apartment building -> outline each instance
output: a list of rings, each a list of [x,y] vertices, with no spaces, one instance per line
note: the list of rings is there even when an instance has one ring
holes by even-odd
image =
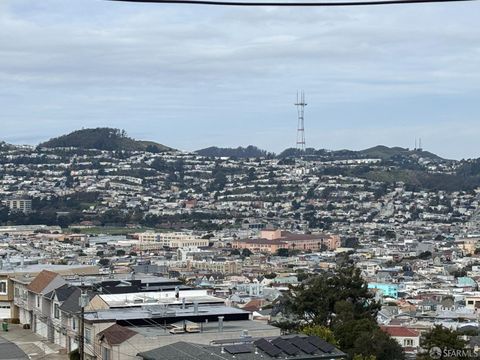
[[[187,261],[187,268],[190,270],[194,269],[199,270],[203,270],[208,271],[225,274],[241,274],[243,267],[241,261]]]
[[[22,212],[26,214],[30,213],[32,210],[32,201],[31,199],[21,198],[11,198],[13,199],[8,199],[4,201],[5,206],[6,206],[12,211]]]
[[[200,247],[209,247],[209,239],[202,239],[191,234],[182,232],[167,233],[145,232],[137,234],[139,240],[137,246],[137,250],[142,251],[160,250],[166,248]]]

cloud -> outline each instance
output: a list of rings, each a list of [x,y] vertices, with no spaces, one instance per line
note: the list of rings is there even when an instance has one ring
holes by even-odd
[[[344,106],[362,106],[357,126],[375,127],[378,123],[369,119],[380,103],[399,103],[407,105],[411,98],[438,98],[458,106],[457,97],[470,98],[480,90],[480,28],[477,14],[480,7],[477,3],[343,9],[233,9],[127,4],[88,0],[67,2],[58,0],[46,0],[39,4],[21,0],[3,0],[0,10],[0,81],[3,85],[0,106],[5,110],[0,116],[7,136],[18,137],[24,123],[43,121],[42,136],[82,126],[112,124],[129,128],[133,119],[141,126],[151,126],[159,138],[168,132],[174,142],[198,145],[230,136],[232,127],[248,140],[252,131],[259,133],[281,131],[294,121],[291,103],[297,88],[304,88],[313,105],[326,106],[341,113]],[[469,110],[465,121],[472,121],[478,114],[472,101],[461,104]],[[409,133],[419,119],[405,109],[411,120],[404,123]],[[285,147],[286,134],[278,137],[274,148]],[[438,114],[434,105],[429,104],[432,114]],[[336,125],[339,132],[345,125],[341,121]],[[312,116],[323,115],[313,109]]]

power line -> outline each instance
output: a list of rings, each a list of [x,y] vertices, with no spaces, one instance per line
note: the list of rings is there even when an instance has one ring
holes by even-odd
[[[327,2],[259,2],[237,1],[211,0],[107,0],[109,1],[124,2],[147,3],[179,4],[202,5],[225,6],[259,7],[329,7],[373,6],[378,5],[396,5],[409,4],[432,3],[463,2],[467,2],[478,1],[476,0],[403,0],[353,1]]]

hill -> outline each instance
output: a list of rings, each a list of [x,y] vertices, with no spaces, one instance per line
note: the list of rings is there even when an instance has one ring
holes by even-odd
[[[229,148],[211,147],[195,151],[199,155],[207,157],[225,157],[248,158],[252,158],[274,156],[273,154],[254,146],[250,145],[246,147]]]
[[[40,144],[39,145],[40,148],[60,148],[71,147],[83,149],[93,149],[113,151],[115,150],[138,151],[145,151],[158,152],[171,150],[172,149],[164,145],[149,141],[141,141],[129,138],[124,130],[109,128],[97,128],[77,130],[69,134],[54,138]]]
[[[378,158],[384,160],[388,160],[394,157],[403,156],[416,156],[422,158],[427,158],[431,160],[438,160],[436,161],[446,160],[439,156],[430,152],[421,150],[412,150],[404,148],[398,147],[390,147],[379,145],[374,147],[358,151],[357,153],[362,155],[366,157],[374,158]]]
[[[0,151],[6,151],[10,150],[15,149],[15,146],[7,143],[3,141],[0,141]]]
[[[299,157],[306,156],[310,158],[315,158],[333,160],[372,158],[380,159],[386,161],[390,160],[397,161],[407,158],[420,158],[429,159],[433,161],[444,161],[444,159],[435,154],[421,150],[414,150],[398,147],[390,147],[379,145],[374,147],[358,151],[344,149],[331,151],[331,150],[308,148],[304,151],[294,148],[288,148],[278,155],[279,158],[292,157]]]

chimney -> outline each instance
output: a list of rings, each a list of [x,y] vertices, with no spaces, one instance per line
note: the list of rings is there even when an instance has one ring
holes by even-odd
[[[223,324],[224,316],[219,316],[218,319],[218,330],[219,332],[223,332]]]

